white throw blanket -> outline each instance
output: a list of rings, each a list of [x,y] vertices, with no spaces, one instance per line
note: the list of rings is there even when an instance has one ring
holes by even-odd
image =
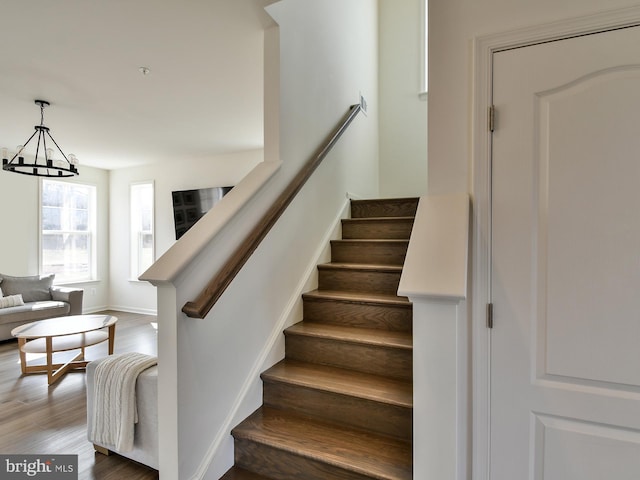
[[[137,421],[137,413],[135,393],[135,388],[138,375],[146,369],[157,364],[157,357],[135,352],[109,356],[96,366],[94,377],[94,388],[93,417],[90,441],[119,452],[125,452],[133,450],[134,432],[134,426]]]

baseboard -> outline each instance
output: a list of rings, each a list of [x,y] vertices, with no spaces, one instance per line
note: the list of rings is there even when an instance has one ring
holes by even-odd
[[[144,309],[133,307],[122,306],[114,305],[109,306],[101,306],[83,309],[83,314],[90,314],[109,310],[130,313],[156,316],[158,311],[150,309]]]
[[[302,294],[317,285],[317,264],[326,262],[326,257],[330,249],[330,240],[337,238],[341,235],[341,219],[348,217],[350,201],[348,194],[337,215],[327,230],[299,282],[268,339],[257,360],[254,364],[226,418],[213,440],[202,461],[191,480],[202,480],[213,465],[214,460],[224,441],[230,434],[231,429],[244,418],[238,418],[238,412],[242,410],[243,403],[255,382],[259,380],[261,372],[262,372],[284,358],[277,358],[275,362],[269,361],[278,341],[282,336],[285,329],[297,320],[292,321],[293,315],[296,310],[296,306],[302,301]]]
[[[83,308],[82,311],[83,314],[91,314],[100,312],[108,310],[111,310],[111,308],[105,305],[106,306],[96,306],[89,308]]]

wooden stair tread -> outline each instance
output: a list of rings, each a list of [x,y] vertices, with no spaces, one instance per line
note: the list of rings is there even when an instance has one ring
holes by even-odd
[[[264,381],[278,381],[314,389],[361,398],[378,402],[409,408],[413,406],[413,395],[412,382],[356,372],[349,370],[304,362],[289,359],[285,359],[272,367],[261,375]]]
[[[357,244],[359,243],[364,244],[371,244],[375,245],[384,244],[392,244],[396,245],[403,244],[405,245],[409,243],[409,239],[372,239],[364,238],[362,239],[339,239],[331,240],[332,243]]]
[[[387,294],[375,293],[366,293],[352,292],[333,290],[313,290],[303,294],[303,298],[313,300],[342,301],[363,304],[381,304],[410,307],[412,304],[407,297]]]
[[[383,217],[364,217],[348,218],[341,220],[344,222],[362,223],[371,222],[377,222],[381,221],[388,222],[401,222],[413,220],[416,218],[413,216],[405,216],[387,217],[381,216]]]
[[[388,437],[350,428],[329,424],[285,411],[263,406],[232,431],[235,438],[240,438],[263,444],[332,465],[373,478],[382,479],[412,479],[412,448],[410,443]]]
[[[332,263],[327,263],[318,265],[318,269],[331,270],[344,270],[382,272],[401,273],[403,268],[402,265],[367,264],[363,263],[330,262]]]
[[[418,204],[420,197],[390,197],[388,198],[381,198],[359,199],[351,199],[351,205],[356,204],[360,205],[373,204],[377,205],[378,204],[387,205],[396,204],[413,203]]]
[[[223,475],[219,480],[274,480],[269,477],[264,476],[244,469],[236,466],[234,466]]]
[[[412,349],[412,334],[408,332],[396,331],[390,331],[375,329],[369,329],[357,327],[350,327],[310,322],[303,321],[293,325],[285,330],[285,334],[292,335],[290,334],[312,337],[318,337],[351,343],[365,344],[385,347],[389,347],[409,350]]]

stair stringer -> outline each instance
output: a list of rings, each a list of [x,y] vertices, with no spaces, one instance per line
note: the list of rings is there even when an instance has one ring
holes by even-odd
[[[293,291],[285,307],[245,380],[228,414],[216,433],[201,463],[194,473],[192,480],[199,480],[205,478],[219,479],[234,463],[233,453],[234,451],[233,438],[230,433],[232,428],[262,405],[262,382],[260,378],[261,373],[283,359],[285,355],[285,342],[283,330],[302,319],[302,293],[318,288],[318,278],[317,265],[331,260],[330,241],[341,238],[341,220],[349,217],[350,196],[347,194],[337,214],[321,239],[297,286]]]

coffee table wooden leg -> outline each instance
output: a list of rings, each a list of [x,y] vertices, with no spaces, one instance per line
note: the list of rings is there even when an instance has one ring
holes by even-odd
[[[85,368],[87,363],[86,361],[82,361],[83,357],[82,353],[78,353],[75,357],[64,364],[56,364],[51,366],[58,369],[52,372],[52,374],[49,379],[49,386],[56,382],[66,374],[70,370],[78,368]]]
[[[46,337],[45,336],[46,348],[47,374],[48,374],[48,384],[51,385],[54,379],[53,370],[53,358],[52,339],[51,335]]]
[[[18,338],[18,343],[20,362],[22,375],[27,373],[27,365],[26,354],[23,350],[23,346],[27,343],[25,338]]]
[[[114,324],[110,326],[109,327],[108,350],[108,355],[112,355],[114,351],[115,331],[116,324]]]

